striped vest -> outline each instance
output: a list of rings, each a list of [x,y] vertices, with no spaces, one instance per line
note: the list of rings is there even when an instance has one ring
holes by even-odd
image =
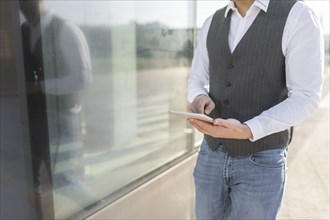
[[[228,43],[228,36],[232,11],[229,12],[227,18],[224,15],[226,8],[220,9],[214,14],[208,34],[207,39],[207,45],[209,60],[210,86],[209,95],[214,102],[216,106],[210,115],[214,118],[233,118],[243,122],[249,120],[281,102],[287,98],[287,92],[285,74],[285,58],[282,52],[282,36],[286,21],[289,13],[296,1],[292,0],[271,0],[267,12],[261,10],[254,21],[233,52],[231,53]],[[230,156],[248,155],[248,154],[265,150],[285,148],[288,144],[290,133],[288,129],[265,137],[256,141],[219,138],[214,138],[210,136],[205,136],[207,143],[213,151],[223,144]]]

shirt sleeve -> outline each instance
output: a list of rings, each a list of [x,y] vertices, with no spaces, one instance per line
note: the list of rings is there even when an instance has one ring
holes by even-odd
[[[191,103],[196,96],[203,94],[208,96],[208,89],[207,89],[209,82],[209,62],[208,53],[206,45],[207,36],[208,32],[211,22],[213,16],[206,19],[199,34],[197,45],[192,62],[191,68],[188,80],[188,101]]]
[[[324,59],[324,52],[323,35],[318,18],[310,8],[305,3],[297,2],[292,9],[289,15],[284,31],[282,49],[285,56],[286,68],[286,83],[288,90],[288,98],[271,108],[263,112],[259,115],[245,122],[251,129],[253,136],[250,140],[255,141],[268,135],[282,131],[299,124],[305,119],[316,112],[321,96],[322,79]]]
[[[67,72],[64,74],[57,74],[64,76],[58,78],[50,79],[46,79],[43,85],[46,94],[59,95],[73,93],[81,90],[89,86],[92,82],[92,72],[90,54],[88,45],[84,35],[81,31],[76,25],[66,22],[60,30],[58,42],[59,42],[59,46],[62,52],[63,59],[65,62],[64,68],[58,68]]]

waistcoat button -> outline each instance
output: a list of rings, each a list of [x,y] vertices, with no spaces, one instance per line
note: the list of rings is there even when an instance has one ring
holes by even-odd
[[[229,65],[228,63],[228,68],[230,69],[234,68],[234,66],[231,62]]]
[[[231,83],[227,81],[225,84],[226,87],[230,87],[231,85]]]
[[[229,100],[225,99],[227,100],[224,100],[224,104],[227,105],[229,105],[230,101],[229,103]]]

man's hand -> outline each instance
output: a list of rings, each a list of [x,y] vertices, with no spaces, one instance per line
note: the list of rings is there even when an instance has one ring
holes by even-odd
[[[222,119],[219,118],[215,119],[213,124],[208,123],[200,120],[194,119],[189,119],[190,124],[198,130],[203,133],[210,136],[217,138],[243,139],[247,139],[252,138],[252,133],[250,129],[247,125],[241,124],[238,120],[234,119]]]
[[[193,113],[210,114],[213,109],[215,108],[215,104],[214,103],[211,99],[211,98],[205,95],[198,95],[189,106],[187,110]]]

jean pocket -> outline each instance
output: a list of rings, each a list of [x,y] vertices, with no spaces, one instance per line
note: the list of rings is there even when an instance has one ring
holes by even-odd
[[[269,150],[253,153],[249,156],[249,160],[254,164],[259,166],[271,168],[280,168],[284,166],[286,162],[286,156],[287,150],[285,149],[276,149],[272,150]]]

